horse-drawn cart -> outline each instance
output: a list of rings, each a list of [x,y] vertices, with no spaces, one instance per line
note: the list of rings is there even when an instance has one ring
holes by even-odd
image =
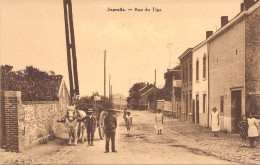
[[[63,123],[68,130],[69,132],[69,145],[71,142],[71,138],[75,139],[75,137],[74,133],[77,133],[76,139],[79,140],[84,141],[84,132],[86,128],[85,124],[85,120],[86,112],[85,112],[81,110],[76,110],[72,108],[68,108],[66,115],[61,119],[56,121],[62,123]],[[94,111],[93,115],[96,116],[97,121],[96,124],[96,128],[98,128],[99,135],[101,140],[102,140],[105,138],[104,127],[104,120],[107,115],[107,113],[106,111],[99,108],[94,107],[93,110]],[[74,145],[78,143],[74,141]]]

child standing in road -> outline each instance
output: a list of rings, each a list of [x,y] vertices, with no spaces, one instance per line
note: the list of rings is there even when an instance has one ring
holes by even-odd
[[[242,119],[238,124],[238,125],[240,129],[240,135],[242,139],[242,143],[241,147],[245,147],[246,143],[246,139],[248,134],[248,123],[246,115],[244,115],[243,114]]]
[[[123,112],[123,117],[126,125],[126,119],[127,113],[127,109],[125,108]]]
[[[127,116],[125,117],[126,119],[126,125],[128,134],[129,136],[131,126],[132,124],[132,117],[130,112],[127,112]]]

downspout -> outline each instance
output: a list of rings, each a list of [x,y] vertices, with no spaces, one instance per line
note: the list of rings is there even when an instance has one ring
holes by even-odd
[[[210,59],[209,50],[209,41],[207,44],[207,49],[208,59],[207,57],[208,61],[208,70],[207,68],[208,72],[208,79],[207,77],[208,81],[208,99],[207,97],[208,104],[207,109],[208,109],[207,113],[208,111],[208,121],[207,126],[209,129],[209,107],[210,103],[209,105],[209,100],[210,96],[209,98],[210,94],[209,89],[210,85],[209,80],[210,80],[209,73],[209,67],[210,69],[209,65],[210,67],[209,62],[209,57]]]

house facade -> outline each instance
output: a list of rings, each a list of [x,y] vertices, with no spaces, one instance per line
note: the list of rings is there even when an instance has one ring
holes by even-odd
[[[192,97],[192,49],[194,48],[189,48],[179,57],[181,68],[181,78],[182,82],[181,91],[181,114],[182,112],[181,119],[184,121],[189,121],[194,123],[195,121],[194,111]]]
[[[172,69],[167,69],[167,72],[165,74],[166,77],[166,74],[170,74],[170,75],[172,78],[172,86],[171,91],[172,89],[171,98],[171,108],[172,114],[174,118],[181,118],[181,84],[182,86],[181,79],[181,67],[182,66],[178,65]]]
[[[127,107],[127,103],[126,98],[124,95],[120,94],[113,94],[112,97],[113,108],[116,109],[123,109]]]
[[[150,84],[151,85],[148,85],[144,88],[141,90],[140,91],[139,107],[139,109],[145,110],[151,108],[149,100],[149,96],[154,93],[154,85]]]
[[[209,109],[216,107],[220,114],[220,126],[221,130],[226,130],[229,132],[237,132],[239,129],[237,124],[243,115],[252,112],[256,114],[260,114],[260,68],[260,45],[259,47],[260,39],[260,2],[252,0],[245,0],[241,5],[241,12],[233,19],[225,24],[213,35],[209,39],[209,87],[208,85],[209,93]]]
[[[213,31],[206,31],[206,40],[194,47],[193,51],[192,49],[193,54],[192,58],[193,64],[193,70],[192,75],[193,73],[192,80],[193,84],[192,89],[192,99],[194,100],[195,118],[195,123],[207,127],[209,126],[209,116],[210,114],[208,108],[208,78],[209,78],[208,74],[208,70],[209,66],[208,67],[208,62],[209,56],[208,58],[209,53],[208,48],[209,45],[207,40],[213,33]]]

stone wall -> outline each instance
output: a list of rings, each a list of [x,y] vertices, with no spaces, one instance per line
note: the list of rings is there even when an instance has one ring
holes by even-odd
[[[48,139],[52,136],[56,136],[65,131],[65,125],[56,122],[57,120],[62,118],[66,113],[66,108],[69,103],[69,99],[65,94],[64,98],[61,94],[59,101],[22,102],[21,99],[21,92],[17,91],[5,91],[5,113],[6,137],[6,145],[9,150],[17,151],[21,151]]]

